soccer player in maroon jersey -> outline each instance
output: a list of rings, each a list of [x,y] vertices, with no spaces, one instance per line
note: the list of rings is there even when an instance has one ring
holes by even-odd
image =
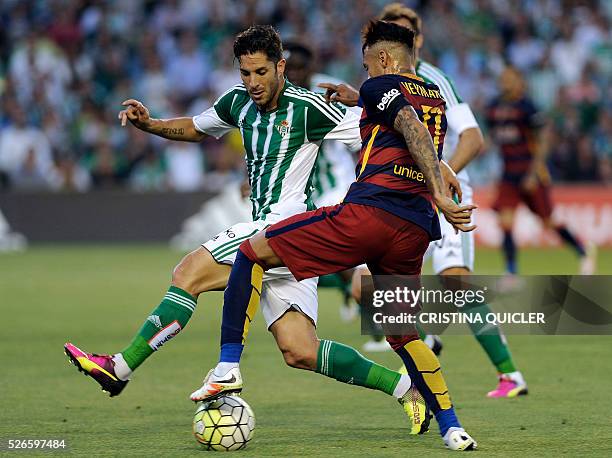
[[[512,234],[516,207],[522,202],[535,214],[539,217],[546,228],[554,230],[564,242],[574,249],[581,259],[580,268],[581,274],[593,274],[595,269],[594,250],[590,249],[588,255],[582,243],[564,225],[554,222],[552,218],[553,207],[550,194],[550,179],[546,165],[546,155],[550,138],[550,130],[543,117],[525,93],[525,83],[519,71],[512,67],[507,67],[500,76],[499,83],[500,96],[493,100],[487,108],[486,117],[494,141],[499,145],[503,158],[503,173],[494,207],[499,214],[500,223],[504,234],[502,247],[505,259],[507,272],[514,275],[517,271],[516,260],[516,247]]]
[[[298,281],[344,270],[366,262],[373,275],[420,275],[424,255],[431,240],[440,239],[440,227],[436,207],[457,230],[468,231],[475,229],[470,224],[473,206],[459,206],[447,194],[440,170],[440,160],[446,127],[445,104],[437,86],[415,76],[414,33],[407,28],[381,21],[369,23],[363,33],[363,63],[370,77],[361,87],[360,95],[363,112],[360,123],[362,148],[356,171],[357,178],[341,204],[299,214],[273,225],[242,244],[232,269],[224,300],[220,362],[209,374],[197,396],[204,400],[222,395],[225,381],[241,378],[238,367],[250,321],[259,301],[263,271],[278,266],[287,266]],[[419,337],[414,327],[408,335],[386,337],[407,368],[411,381],[436,416],[445,445],[454,450],[468,450],[476,447],[476,443],[461,426],[457,418],[436,356]],[[325,340],[316,341],[312,349],[306,348],[297,367],[315,371],[345,382],[350,371],[350,382],[367,387],[368,371],[351,365],[349,354]]]
[[[439,87],[446,102],[446,114],[448,123],[448,127],[445,137],[443,155],[456,173],[462,189],[464,203],[472,203],[472,191],[466,165],[477,156],[480,149],[484,144],[478,125],[468,104],[462,101],[452,80],[438,68],[420,58],[419,50],[423,45],[424,38],[422,20],[414,10],[400,3],[389,3],[381,11],[379,19],[409,28],[415,32],[416,74]],[[498,386],[486,394],[491,398],[507,398],[528,394],[528,388],[522,373],[518,371],[506,340],[500,327],[483,322],[482,324],[472,323],[470,327],[476,339],[498,372]],[[442,280],[450,286],[457,276],[468,276],[474,269],[474,238],[472,233],[457,233],[451,225],[441,220],[442,240],[431,243],[425,257],[429,256],[433,258],[432,266],[434,273],[442,276]],[[320,86],[327,89],[326,97],[340,102],[347,106],[352,106],[358,104],[359,92],[348,85],[328,83]],[[359,266],[354,272],[352,286],[353,296],[357,302],[361,303],[361,284],[362,276],[370,274],[365,266]],[[421,337],[438,356],[443,346],[439,336],[426,336],[422,334]],[[472,309],[472,313],[484,316],[492,311],[485,303]],[[385,341],[380,341],[385,347],[378,346],[376,336],[366,344],[371,349],[390,348]]]

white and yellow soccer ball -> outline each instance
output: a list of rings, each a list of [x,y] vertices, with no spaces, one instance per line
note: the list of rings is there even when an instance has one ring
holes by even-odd
[[[206,450],[229,451],[243,449],[252,438],[255,425],[255,418],[252,409],[240,396],[225,396],[213,401],[205,402],[199,404],[193,420],[193,432],[196,439]]]

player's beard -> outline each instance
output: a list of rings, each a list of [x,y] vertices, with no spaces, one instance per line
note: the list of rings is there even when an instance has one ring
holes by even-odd
[[[274,79],[271,83],[265,92],[267,92],[268,96],[266,99],[259,103],[255,102],[259,109],[263,111],[268,111],[273,100],[279,89],[281,83],[278,76],[278,73],[275,73]]]

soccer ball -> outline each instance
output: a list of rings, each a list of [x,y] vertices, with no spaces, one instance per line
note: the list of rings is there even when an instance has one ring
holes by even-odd
[[[255,418],[252,409],[240,396],[224,396],[219,399],[199,404],[193,420],[193,432],[197,441],[204,446],[206,450],[229,451],[243,449],[252,438],[255,425]]]

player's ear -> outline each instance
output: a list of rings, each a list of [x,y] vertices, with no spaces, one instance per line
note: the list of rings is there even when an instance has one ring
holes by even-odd
[[[286,63],[286,59],[282,58],[284,59],[281,59],[277,62],[276,67],[277,73],[284,75],[285,71]]]
[[[390,56],[385,50],[381,49],[378,53],[378,59],[380,64],[383,68],[387,68],[389,66]]]
[[[415,37],[415,49],[420,49],[423,45],[423,36],[424,35],[420,34]]]

